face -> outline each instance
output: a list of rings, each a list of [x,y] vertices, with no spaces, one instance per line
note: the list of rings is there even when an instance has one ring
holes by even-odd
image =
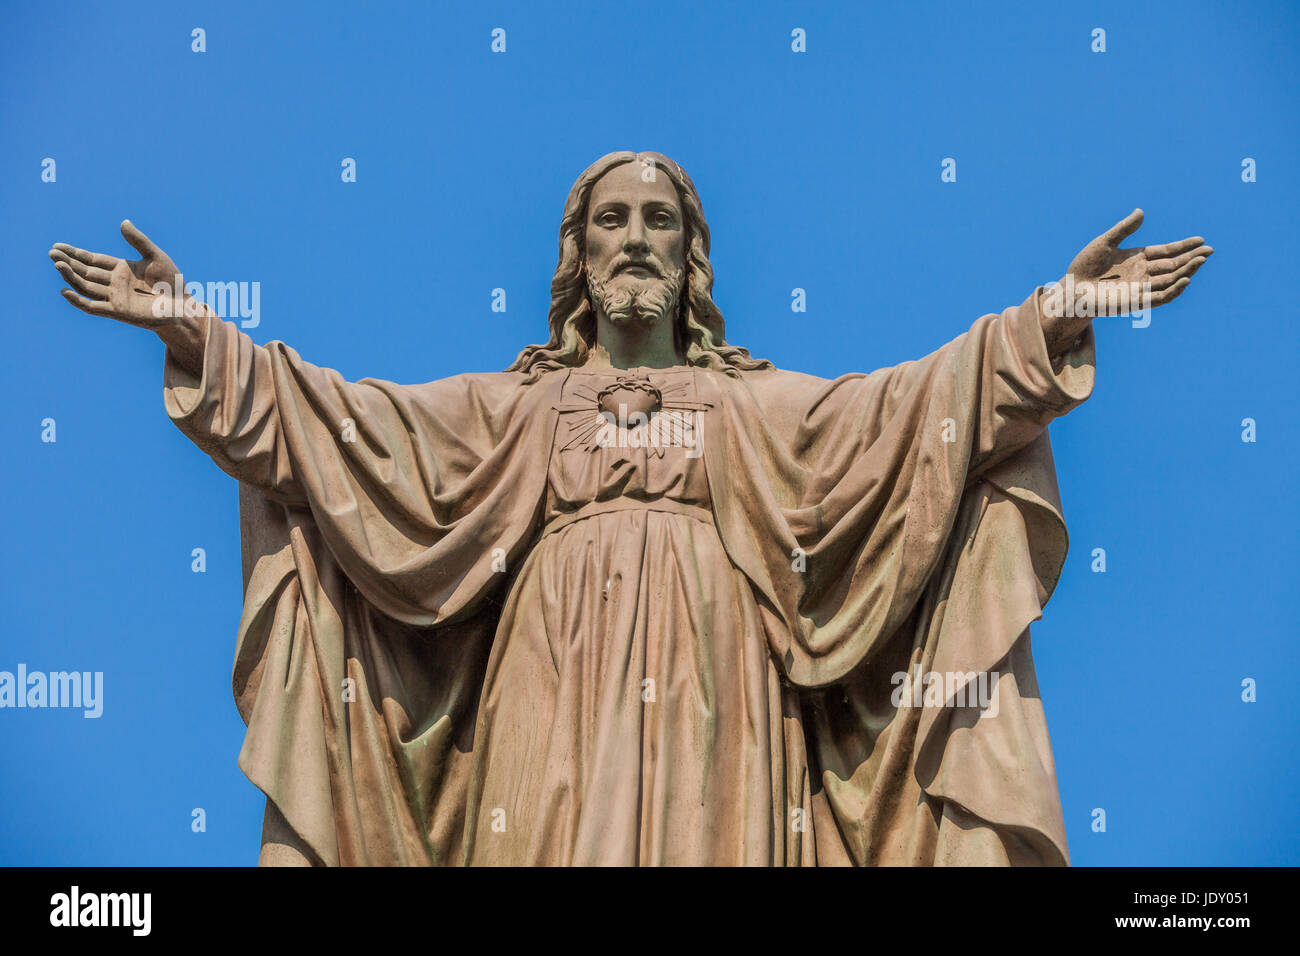
[[[656,323],[672,313],[681,290],[684,271],[685,232],[682,211],[674,185],[660,170],[651,183],[643,180],[641,163],[631,161],[611,169],[593,187],[588,206],[585,253],[588,282],[594,303],[616,324],[628,322]]]

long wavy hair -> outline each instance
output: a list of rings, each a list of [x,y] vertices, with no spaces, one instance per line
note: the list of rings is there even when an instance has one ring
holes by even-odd
[[[724,318],[712,299],[713,271],[709,260],[710,234],[694,184],[679,164],[659,153],[622,151],[608,153],[582,173],[567,196],[559,237],[559,259],[551,287],[552,297],[548,315],[550,338],[546,344],[526,346],[507,371],[526,371],[531,382],[547,371],[581,365],[596,342],[596,315],[591,300],[584,267],[585,233],[590,196],[597,181],[614,167],[636,161],[652,164],[657,174],[667,175],[675,187],[685,219],[686,281],[677,303],[674,324],[675,343],[689,365],[705,367],[734,376],[743,370],[773,367],[767,360],[754,359],[745,348],[727,344],[724,337]]]

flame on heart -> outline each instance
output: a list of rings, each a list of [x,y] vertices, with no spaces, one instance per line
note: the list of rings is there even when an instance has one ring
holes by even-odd
[[[662,408],[662,392],[646,379],[621,378],[600,391],[597,396],[597,402],[601,411],[607,413],[615,419],[619,419],[620,406],[626,406],[626,413],[629,417],[638,412],[644,415],[647,421]]]

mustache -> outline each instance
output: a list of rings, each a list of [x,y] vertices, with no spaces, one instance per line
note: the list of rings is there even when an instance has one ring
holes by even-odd
[[[622,256],[612,262],[606,273],[606,277],[610,277],[630,268],[645,268],[657,277],[663,278],[664,274],[662,267],[652,257],[634,258],[626,256]]]

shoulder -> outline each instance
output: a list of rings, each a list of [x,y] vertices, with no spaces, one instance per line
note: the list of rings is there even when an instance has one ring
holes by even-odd
[[[820,398],[843,388],[870,380],[872,375],[860,373],[849,373],[832,379],[790,370],[773,368],[742,371],[735,377],[719,373],[710,373],[725,393],[741,390],[751,395],[763,407],[783,406],[806,407]]]
[[[455,395],[469,396],[474,395],[485,396],[515,393],[526,384],[527,375],[519,372],[473,372],[459,374],[422,383],[410,384],[400,384],[377,378],[363,378],[356,384],[375,387],[391,394],[403,394],[413,397],[439,397]]]
[[[463,373],[419,384],[400,384],[378,378],[366,378],[357,382],[356,387],[384,400],[402,414],[419,421],[429,417],[440,420],[462,419],[505,421],[542,391],[542,379],[529,384],[525,374],[517,372],[484,372],[480,373]]]

